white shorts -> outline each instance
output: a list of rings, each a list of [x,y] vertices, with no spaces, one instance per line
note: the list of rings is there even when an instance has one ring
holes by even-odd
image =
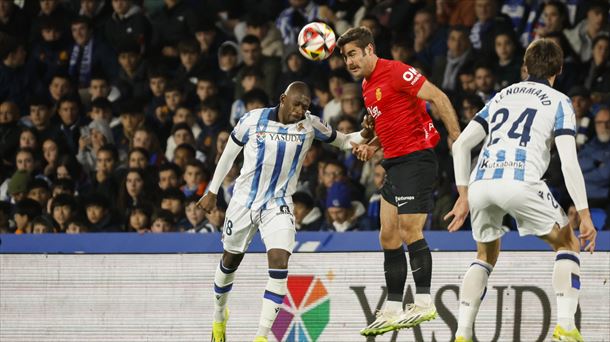
[[[557,223],[560,228],[568,224],[568,218],[559,204],[554,198],[544,181],[532,182],[527,182],[511,180],[480,180],[470,184],[468,194],[473,236],[475,241],[482,242],[489,242],[499,239],[508,229],[502,226],[502,221],[505,214],[511,215],[516,221],[520,236],[529,235],[543,236],[549,233]]]
[[[295,243],[295,219],[293,213],[293,204],[289,204],[273,207],[269,209],[251,210],[234,200],[231,200],[227,209],[223,229],[222,238],[224,250],[234,254],[241,254],[246,252],[257,230],[260,230],[262,239],[266,247],[267,252],[271,249],[282,249],[292,253]]]

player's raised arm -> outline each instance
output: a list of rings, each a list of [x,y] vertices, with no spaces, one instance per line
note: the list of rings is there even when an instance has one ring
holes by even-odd
[[[212,211],[216,205],[217,195],[219,188],[232,166],[235,160],[243,148],[244,142],[239,140],[235,135],[239,128],[239,124],[237,125],[230,137],[217,165],[212,179],[205,194],[201,197],[197,203],[198,206],[208,213]]]
[[[450,139],[454,141],[457,139],[460,134],[460,129],[456,113],[447,95],[432,83],[426,80],[417,93],[417,97],[433,104],[437,110],[442,121],[449,134]]]

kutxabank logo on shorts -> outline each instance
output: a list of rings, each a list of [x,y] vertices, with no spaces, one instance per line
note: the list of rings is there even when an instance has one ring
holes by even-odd
[[[326,288],[319,277],[311,275],[289,275],[287,284],[288,292],[272,328],[272,333],[278,341],[289,342],[316,342],[328,324],[330,319],[330,299]]]

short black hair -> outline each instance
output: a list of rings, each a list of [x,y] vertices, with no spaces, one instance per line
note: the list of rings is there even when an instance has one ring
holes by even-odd
[[[180,189],[174,188],[168,188],[162,192],[161,199],[161,200],[166,199],[176,199],[182,201],[180,202],[185,202],[185,195]]]
[[[298,191],[293,194],[292,197],[294,203],[299,203],[303,204],[306,208],[311,209],[315,206],[315,204],[314,200],[311,195],[306,192],[302,191]]]
[[[56,196],[53,199],[51,206],[51,212],[57,207],[63,206],[67,206],[71,207],[72,211],[77,209],[77,203],[74,196],[66,194],[60,194]]]
[[[50,191],[49,183],[47,183],[47,181],[41,178],[35,178],[29,182],[28,185],[28,192],[34,189],[42,188],[48,191]]]
[[[116,146],[112,144],[104,144],[103,146],[99,148],[97,153],[102,152],[102,151],[110,153],[112,158],[116,163],[119,159],[119,154],[118,150]]]
[[[165,171],[173,171],[179,178],[181,175],[182,171],[179,166],[172,162],[166,162],[162,164],[161,164],[158,169],[158,174]]]
[[[42,214],[43,209],[39,202],[28,198],[26,198],[16,203],[14,208],[13,213],[27,216],[28,220],[32,220],[36,217]]]
[[[374,45],[374,40],[372,32],[367,28],[362,26],[349,29],[344,34],[340,36],[336,43],[336,45],[340,50],[346,45],[353,42],[359,48],[363,50],[370,44]],[[374,17],[370,17],[366,16],[361,20],[370,19],[375,20],[378,24],[378,20]]]
[[[253,44],[260,45],[261,43],[260,39],[256,36],[252,35],[247,35],[242,39],[241,44]]]
[[[269,105],[269,99],[265,91],[261,89],[257,88],[255,88],[245,93],[242,98],[243,102],[246,104],[257,101],[262,102],[265,107]]]

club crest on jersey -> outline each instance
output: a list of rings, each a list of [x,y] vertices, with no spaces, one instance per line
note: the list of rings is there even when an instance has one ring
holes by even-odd
[[[379,101],[380,101],[382,97],[382,93],[381,88],[377,87],[379,88],[376,88],[375,92],[376,100]]]
[[[256,134],[256,138],[258,142],[262,142],[264,141],[266,136],[266,132],[257,132]]]
[[[304,126],[302,122],[300,123],[298,123],[296,127],[297,131],[301,131],[304,130]]]

